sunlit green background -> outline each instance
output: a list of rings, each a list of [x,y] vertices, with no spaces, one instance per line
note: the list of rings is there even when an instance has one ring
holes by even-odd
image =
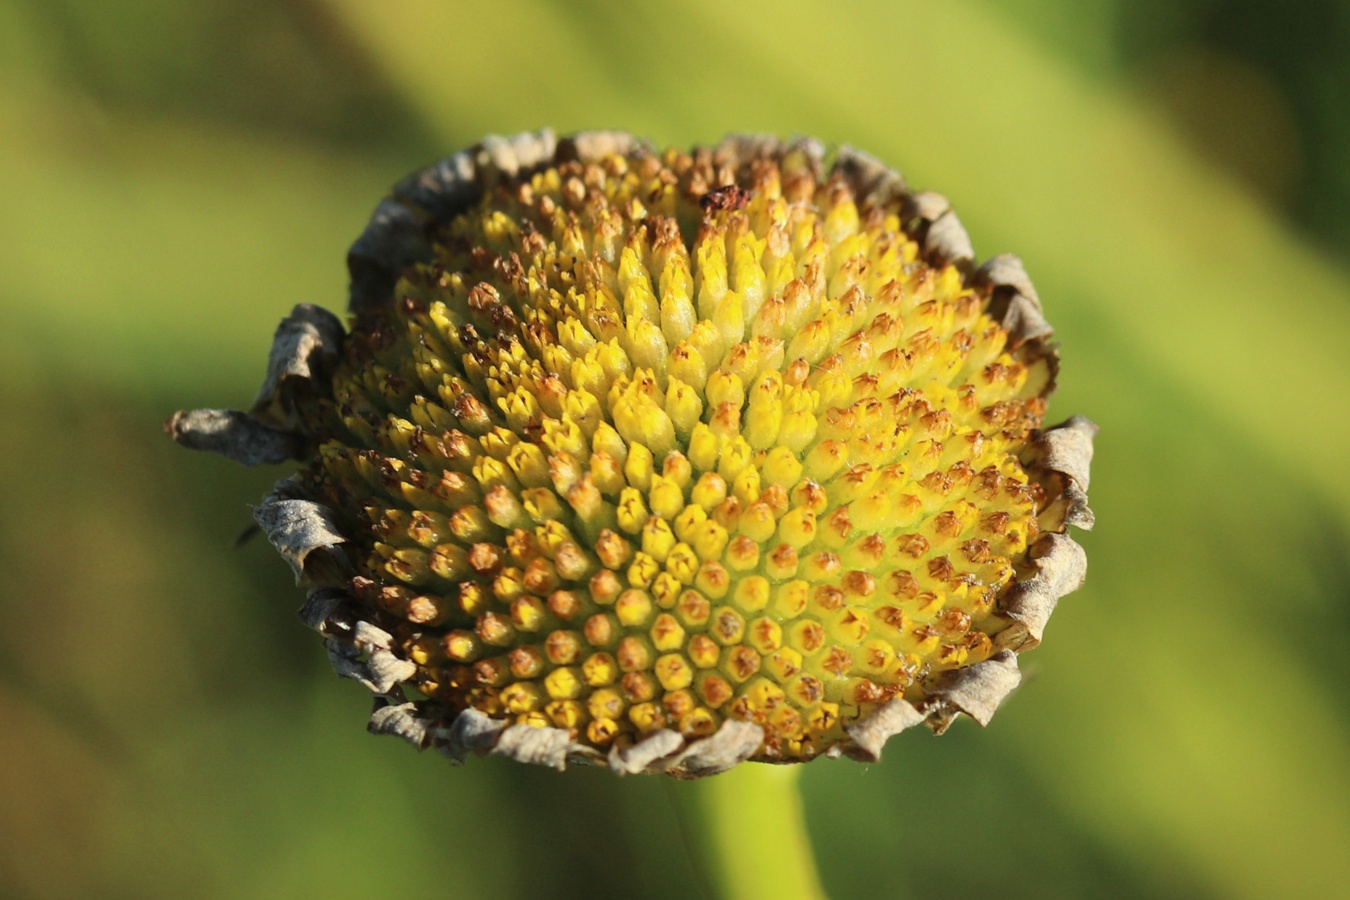
[[[5,897],[701,896],[701,865],[681,829],[682,785],[577,769],[564,776],[484,759],[460,769],[364,731],[365,692],[330,676],[318,642],[294,617],[300,596],[264,541],[231,548],[255,500],[284,470],[250,471],[172,447],[158,425],[175,408],[250,403],[274,325],[295,302],[344,303],[344,252],[385,188],[407,171],[493,132],[621,126],[662,143],[712,142],[733,129],[807,134],[864,148],[953,199],[982,256],[1010,250],[1023,256],[1063,341],[1064,372],[1052,415],[1089,414],[1103,426],[1094,473],[1089,585],[1063,602],[1043,647],[1024,660],[1032,677],[985,732],[965,721],[941,739],[913,731],[892,742],[881,765],[817,761],[802,779],[824,882],[833,896],[1343,897],[1350,881],[1350,216],[1350,11],[1335,2],[1062,0],[931,2],[470,3],[343,0],[6,0],[0,7],[0,889]]]

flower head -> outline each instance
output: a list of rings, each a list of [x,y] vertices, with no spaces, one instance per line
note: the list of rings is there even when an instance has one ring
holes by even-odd
[[[1092,524],[1084,493],[1094,425],[1082,419],[1040,430],[1058,363],[1035,292],[1015,257],[996,257],[977,269],[965,231],[940,195],[908,192],[897,174],[848,148],[829,161],[815,142],[735,137],[714,148],[657,152],[620,133],[589,133],[558,141],[548,132],[487,141],[401,183],[352,250],[351,332],[316,307],[300,306],[278,331],[267,382],[251,414],[199,410],[170,420],[177,438],[252,462],[301,457],[304,465],[257,509],[268,536],[314,588],[303,616],[325,636],[337,671],[364,682],[380,698],[371,726],[457,756],[484,750],[555,765],[578,758],[630,771],[710,774],[743,759],[796,762],[824,754],[875,758],[889,734],[924,720],[939,731],[960,711],[983,723],[1018,681],[1016,653],[1035,645],[1057,598],[1082,582],[1083,555],[1063,530]]]

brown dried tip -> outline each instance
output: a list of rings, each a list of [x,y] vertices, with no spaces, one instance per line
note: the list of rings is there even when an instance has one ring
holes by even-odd
[[[899,173],[848,147],[829,157],[816,141],[733,135],[717,147],[658,151],[619,131],[558,138],[548,131],[486,140],[399,182],[349,252],[351,333],[326,311],[302,304],[278,327],[263,388],[250,411],[204,410],[176,414],[165,426],[177,442],[253,465],[300,458],[304,465],[257,506],[257,522],[311,593],[301,618],[323,636],[334,670],[375,694],[369,728],[462,759],[488,753],[560,768],[573,761],[694,778],[746,761],[795,762],[824,755],[876,760],[889,736],[923,721],[939,733],[960,713],[984,725],[1019,681],[1017,654],[1037,646],[1058,598],[1082,584],[1086,557],[1065,531],[1093,525],[1086,495],[1095,425],[1080,417],[1041,428],[1059,363],[1039,298],[1018,259],[1000,255],[978,266],[966,232],[942,195],[908,191]]]

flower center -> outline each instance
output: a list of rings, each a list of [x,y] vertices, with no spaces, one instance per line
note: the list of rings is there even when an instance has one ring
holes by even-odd
[[[329,401],[307,411],[321,449],[301,477],[358,537],[357,597],[385,615],[418,671],[417,688],[452,715],[467,708],[529,724],[567,728],[578,741],[604,748],[668,727],[690,736],[712,734],[727,717],[756,722],[766,735],[757,759],[808,759],[844,739],[843,727],[899,696],[921,705],[931,676],[985,659],[1003,622],[994,603],[1025,561],[1044,496],[1017,462],[1031,429],[1040,426],[1054,371],[1035,341],[1015,346],[956,268],[924,262],[896,206],[872,206],[797,151],[730,170],[707,153],[666,152],[562,164],[490,186],[477,206],[438,229],[434,262],[406,270],[388,307],[365,312],[355,323]]]

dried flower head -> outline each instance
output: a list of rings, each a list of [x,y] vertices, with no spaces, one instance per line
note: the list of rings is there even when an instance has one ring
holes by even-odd
[[[1040,430],[1058,364],[1036,293],[1016,258],[1002,255],[977,268],[964,229],[940,195],[908,192],[899,175],[849,148],[828,159],[815,142],[734,136],[715,148],[658,152],[621,133],[588,133],[561,140],[545,132],[486,141],[400,183],[351,250],[351,332],[320,308],[300,305],[277,332],[266,384],[250,413],[206,409],[174,416],[168,427],[177,440],[252,464],[298,458],[304,465],[257,508],[258,522],[312,590],[302,617],[325,637],[333,666],[377,695],[371,727],[447,753],[492,752],[554,766],[581,759],[621,770],[707,775],[746,759],[786,762],[840,754],[875,760],[887,736],[921,721],[940,731],[960,712],[984,724],[1019,680],[1015,654],[1035,646],[1058,597],[1080,585],[1085,561],[1065,526],[1091,527],[1085,494],[1094,425],[1081,418]]]

